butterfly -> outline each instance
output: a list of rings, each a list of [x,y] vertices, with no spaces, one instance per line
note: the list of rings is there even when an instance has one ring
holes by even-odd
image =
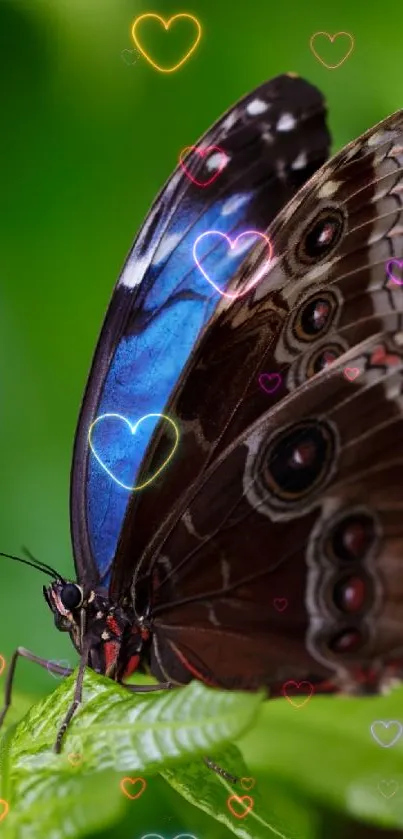
[[[120,682],[137,671],[147,671],[159,681],[154,685],[128,686],[132,691],[181,686],[195,678],[221,689],[266,689],[278,697],[286,680],[310,680],[316,691],[375,692],[403,672],[403,600],[401,499],[403,335],[401,289],[388,278],[385,262],[403,258],[403,111],[389,117],[327,161],[330,143],[324,98],[314,86],[290,73],[265,83],[235,105],[183,159],[153,205],[122,270],[103,325],[84,396],[75,440],[71,487],[71,526],[77,582],[67,580],[43,562],[23,560],[54,577],[44,594],[59,629],[68,632],[81,658],[75,698],[58,733],[56,751],[80,700],[85,665]],[[215,231],[202,253],[209,270],[202,272],[194,257],[197,238]],[[263,233],[229,252],[222,237],[234,240],[248,230]],[[262,375],[276,376],[281,385],[269,394],[260,385]],[[19,650],[12,661],[3,716],[10,702],[12,678]],[[275,597],[287,598],[287,610],[272,608]]]

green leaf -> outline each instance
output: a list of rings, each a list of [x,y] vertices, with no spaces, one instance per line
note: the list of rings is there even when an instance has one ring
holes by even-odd
[[[276,784],[263,790],[258,779],[253,777],[251,772],[246,765],[240,752],[236,747],[230,746],[214,755],[214,761],[229,773],[238,778],[237,784],[231,784],[207,767],[200,761],[184,764],[163,770],[161,774],[187,800],[223,824],[241,839],[287,839],[291,836],[307,839],[313,835],[312,830],[315,823],[315,817],[304,804],[292,798]],[[245,795],[254,802],[249,812],[250,800],[241,801]],[[248,791],[243,786],[252,786]],[[239,801],[234,800],[235,795]]]
[[[213,691],[196,682],[183,689],[145,694],[130,693],[119,685],[88,670],[85,677],[83,703],[74,717],[65,739],[62,754],[56,755],[52,750],[59,727],[72,701],[75,682],[74,675],[65,680],[54,693],[34,706],[19,724],[8,729],[1,742],[0,753],[1,781],[1,797],[9,803],[10,811],[2,823],[4,836],[28,839],[38,836],[50,836],[54,839],[62,839],[84,835],[99,825],[117,818],[120,809],[126,802],[119,786],[120,780],[104,770],[113,769],[127,775],[153,771],[184,757],[207,752],[239,734],[252,722],[262,699],[259,695]]]
[[[284,699],[272,700],[263,705],[258,725],[244,736],[239,743],[247,759],[264,774],[269,783],[276,780],[323,806],[340,811],[360,820],[381,826],[403,828],[403,736],[391,747],[383,747],[376,742],[371,734],[371,724],[377,720],[402,722],[403,688],[398,688],[386,696],[358,698],[344,697],[315,697],[298,709]]]

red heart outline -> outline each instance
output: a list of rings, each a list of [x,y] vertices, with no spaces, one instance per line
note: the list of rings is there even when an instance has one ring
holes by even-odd
[[[273,605],[277,612],[281,613],[282,612],[287,608],[288,604],[288,600],[285,598],[274,598],[273,603]]]
[[[203,188],[208,186],[216,180],[227,164],[230,159],[223,149],[214,145],[208,147],[205,149],[200,149],[196,146],[189,146],[182,150],[179,157],[179,163],[185,174],[191,182],[198,186]],[[206,157],[208,153],[215,150],[223,156],[223,163],[215,173],[205,182],[199,181],[192,176],[183,160],[183,158],[189,150],[192,150],[202,158]]]

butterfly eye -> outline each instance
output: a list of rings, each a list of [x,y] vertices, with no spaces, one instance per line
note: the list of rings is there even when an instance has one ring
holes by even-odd
[[[267,453],[263,473],[263,477],[272,494],[284,501],[292,501],[297,500],[309,493],[321,483],[328,472],[335,450],[335,441],[330,428],[327,424],[316,421],[306,421],[292,427],[278,437]]]
[[[68,584],[64,585],[60,593],[60,599],[62,604],[66,610],[71,611],[79,607],[82,603],[83,595],[81,588],[75,584],[71,583],[66,583]]]
[[[376,528],[374,519],[368,514],[361,513],[347,516],[337,523],[329,535],[325,553],[334,557],[337,561],[341,560],[347,562],[362,560],[367,556],[370,549],[374,544],[376,536]]]
[[[335,605],[342,613],[351,614],[361,612],[368,601],[369,588],[362,576],[350,575],[342,578],[338,581],[333,591],[333,601]]]
[[[340,347],[336,345],[330,345],[326,347],[323,347],[318,351],[312,355],[307,364],[306,369],[306,378],[311,378],[315,375],[324,370],[342,355],[344,350]]]
[[[311,264],[316,263],[330,256],[334,251],[339,243],[345,227],[345,219],[344,215],[339,208],[333,207],[324,208],[311,219],[310,223],[305,229],[297,249],[297,256],[300,261],[306,264]]]
[[[338,310],[338,300],[332,292],[322,291],[317,293],[303,303],[298,310],[292,323],[291,328],[296,338],[307,343],[314,340],[323,335],[328,331],[334,320],[335,315]]]
[[[352,653],[356,652],[363,644],[365,639],[362,633],[357,628],[346,628],[334,636],[330,641],[328,646],[333,652],[341,654]]]

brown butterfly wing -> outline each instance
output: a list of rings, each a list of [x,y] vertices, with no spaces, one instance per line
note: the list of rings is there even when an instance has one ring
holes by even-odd
[[[182,683],[196,677],[225,688],[269,686],[273,695],[280,692],[285,679],[308,680],[323,686],[328,682],[352,690],[361,679],[379,682],[390,672],[403,673],[403,605],[401,472],[403,463],[403,334],[372,337],[293,393],[256,422],[210,466],[199,483],[188,491],[179,520],[166,522],[140,563],[139,571],[152,574],[154,590],[154,635],[151,671]],[[280,615],[273,606],[275,598],[287,598],[287,609]],[[358,371],[353,381],[346,378],[345,369]]]
[[[177,419],[181,432],[180,448],[170,467],[153,486],[152,491],[132,499],[117,554],[136,544],[136,551],[143,551],[162,520],[189,484],[240,434],[269,408],[360,341],[383,330],[400,330],[402,326],[401,289],[388,280],[385,269],[385,260],[403,256],[402,182],[403,164],[403,115],[401,111],[372,129],[337,155],[312,178],[281,213],[268,231],[275,256],[264,276],[250,293],[234,301],[222,300],[191,358],[166,412]],[[235,294],[249,284],[255,273],[262,272],[267,255],[264,246],[258,246],[247,258],[233,279],[230,291]],[[145,473],[154,472],[165,458],[171,444],[162,426],[154,436],[143,465]],[[281,375],[282,384],[274,393],[265,393],[259,383],[261,373]],[[118,561],[112,586],[116,591],[129,582],[129,571]]]

